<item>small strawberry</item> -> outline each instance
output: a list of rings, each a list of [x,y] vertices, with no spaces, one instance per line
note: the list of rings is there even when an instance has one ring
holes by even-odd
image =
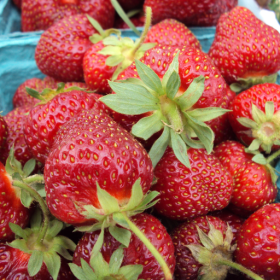
[[[279,263],[280,255],[279,251],[280,225],[280,204],[276,204],[266,205],[264,206],[249,217],[242,226],[241,233],[237,241],[237,247],[235,254],[236,261],[259,275],[266,280],[280,280],[280,268]]]
[[[280,126],[278,118],[280,106],[280,85],[266,83],[264,84],[256,85],[236,96],[231,105],[230,109],[232,110],[229,114],[229,120],[237,138],[247,146],[249,146],[248,150],[255,151],[259,149],[259,148],[267,153],[269,153],[280,148]]]
[[[34,95],[41,99],[41,101],[36,107],[32,108],[26,120],[24,129],[25,135],[25,140],[33,155],[40,162],[44,163],[50,151],[57,132],[61,125],[69,121],[73,117],[81,111],[85,109],[93,108],[99,97],[98,94],[84,92],[80,90],[73,90],[71,88],[66,89],[62,87],[57,89],[57,91],[50,90],[44,95]]]
[[[202,149],[197,150],[192,148],[188,149],[188,156],[190,160],[190,169],[179,162],[172,150],[168,148],[156,167],[154,173],[157,180],[152,190],[158,191],[160,200],[155,206],[156,210],[163,215],[170,218],[180,220],[184,220],[206,214],[211,211],[220,210],[226,207],[229,203],[232,193],[232,177],[224,169],[217,158],[212,155],[207,155],[206,151]]]
[[[114,19],[115,12],[110,0],[22,0],[22,10],[21,15],[22,29],[24,32],[40,30],[45,30],[61,19],[68,16],[74,16],[78,14],[87,14],[97,20],[105,29],[113,27]]]
[[[7,129],[8,133],[6,137],[6,141],[2,148],[0,152],[0,161],[5,165],[11,149],[13,147],[15,151],[15,157],[23,166],[29,159],[33,158],[32,154],[27,145],[25,141],[24,134],[24,125],[27,118],[26,114],[30,111],[30,107],[20,107],[13,110],[6,115],[4,119],[7,125]]]
[[[186,151],[187,147],[204,148],[210,153],[214,142],[214,134],[210,127],[204,123],[224,114],[227,110],[218,107],[222,106],[226,92],[226,84],[212,63],[209,57],[198,49],[190,47],[158,46],[146,52],[141,60],[134,63],[118,76],[118,82],[109,82],[114,94],[104,96],[100,100],[113,110],[113,117],[120,120],[120,124],[130,128],[134,136],[147,140],[157,133],[161,133],[149,152],[155,167],[168,145],[172,146],[177,158],[185,165],[189,166]]]
[[[228,273],[233,268],[251,277],[250,279],[260,280],[263,279],[251,271],[231,261],[234,250],[235,252],[236,245],[232,245],[233,234],[229,226],[226,228],[226,223],[216,217],[208,216],[202,216],[192,220],[188,221],[182,224],[173,231],[172,238],[175,249],[176,266],[175,271],[176,279],[181,280],[185,279],[192,280],[198,279],[207,280],[222,280],[226,278]],[[235,279],[242,279],[237,276]]]
[[[164,45],[183,46],[190,46],[195,47],[201,49],[201,46],[198,40],[188,28],[183,24],[173,19],[167,19],[158,23],[151,27],[149,31],[145,40],[146,43],[153,42]]]
[[[142,231],[162,256],[165,260],[170,269],[172,274],[173,274],[175,266],[174,251],[174,247],[171,238],[162,224],[154,216],[144,213],[135,216],[131,219],[136,226]],[[133,232],[129,244],[124,250],[123,248],[123,260],[120,266],[135,265],[143,265],[143,270],[137,279],[149,279],[158,280],[165,279],[161,267],[151,253],[137,236]],[[77,245],[74,255],[73,263],[77,265],[81,266],[81,261],[82,259],[88,263],[92,262],[91,253],[98,239],[99,231],[88,233],[86,233]],[[113,253],[121,244],[111,236],[107,229],[104,236],[104,242],[100,251],[105,260],[108,264]]]
[[[216,25],[220,15],[231,10],[231,9],[237,5],[238,0],[210,0],[212,1],[204,0],[199,2],[199,5],[197,2],[190,0],[145,0],[144,4],[144,8],[148,6],[152,8],[153,12],[153,22],[154,24],[168,18],[172,18],[184,23],[185,25],[190,26],[212,26]]]
[[[225,79],[229,84],[234,83],[232,89],[238,91],[245,89],[255,84],[267,82],[276,82],[277,72],[280,68],[280,35],[278,31],[267,25],[256,17],[251,11],[243,7],[236,7],[230,12],[221,16],[218,23],[214,41],[209,51],[209,55]]]
[[[1,149],[5,143],[7,138],[8,131],[7,129],[7,125],[5,120],[3,116],[0,115],[0,151]]]

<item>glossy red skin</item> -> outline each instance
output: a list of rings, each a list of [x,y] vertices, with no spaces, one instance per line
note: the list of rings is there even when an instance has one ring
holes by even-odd
[[[67,122],[81,111],[85,109],[92,109],[99,96],[98,94],[82,92],[83,91],[74,90],[69,92],[59,94],[45,104],[39,105],[31,109],[31,110],[26,120],[24,130],[25,135],[24,135],[26,142],[35,158],[42,163],[45,163],[46,158],[47,158],[53,144],[55,136],[61,125]]]
[[[0,244],[0,267],[2,268],[0,274],[1,279],[10,279],[39,280],[53,280],[46,267],[45,263],[43,263],[42,267],[36,275],[32,277],[29,276],[27,268],[29,259],[31,255],[23,252],[18,249],[13,248],[5,244]],[[65,259],[61,258],[61,268],[58,274],[57,280],[72,280],[77,279],[73,275]]]
[[[90,47],[87,51],[84,56],[83,63],[84,78],[87,85],[90,89],[95,91],[101,94],[106,94],[112,91],[108,83],[108,80],[111,80],[114,72],[118,66],[111,67],[106,65],[106,60],[110,55],[102,55],[97,53],[105,47],[102,41],[100,41]]]
[[[257,274],[265,280],[280,280],[280,268],[279,264],[280,254],[279,249],[280,227],[280,203],[273,204],[266,205],[257,211],[248,218],[243,225],[237,243],[237,249],[235,252],[236,261]]]
[[[139,9],[143,6],[144,0],[118,0],[118,2],[125,11],[136,10],[134,9]]]
[[[30,214],[28,209],[23,206],[20,199],[20,189],[12,185],[12,179],[7,173],[4,165],[0,161],[0,194],[1,192],[0,201],[1,206],[0,209],[0,241],[2,242],[7,241],[11,241],[15,238],[15,234],[11,230],[8,223],[13,223],[18,225],[23,228],[27,226],[29,219]],[[0,277],[2,277],[1,271],[0,273]]]
[[[168,147],[163,156],[155,168],[154,174],[158,181],[151,187],[161,194],[157,197],[161,200],[155,205],[155,209],[161,214],[169,218],[179,220],[184,220],[207,214],[208,212],[223,209],[228,205],[232,194],[232,177],[223,167],[217,158],[213,155],[207,155],[206,151],[202,149],[188,149],[188,156],[190,160],[191,170],[183,165],[176,157],[173,151]]]
[[[205,89],[201,97],[193,107],[194,108],[219,107],[224,103],[224,98],[227,93],[227,85],[217,69],[213,64],[208,56],[197,48],[189,47],[182,47],[178,48],[174,46],[165,46],[159,45],[154,48],[145,52],[144,56],[141,61],[152,68],[159,77],[162,78],[167,70],[177,52],[181,50],[179,58],[179,73],[181,81],[181,86],[179,89],[178,95],[183,94],[189,86],[193,79],[201,75],[206,76],[205,85]],[[142,118],[151,115],[153,112],[148,112],[144,114],[133,116],[129,116],[115,112],[113,112],[113,118],[118,121],[119,124],[130,131],[133,124]],[[133,77],[138,79],[139,77],[136,70],[135,62],[118,76],[117,80],[122,80]]]
[[[249,160],[251,160],[254,155],[245,152],[245,146],[240,143],[236,141],[226,141],[221,143],[214,148],[213,153],[220,161],[221,162],[223,167],[227,169],[232,176],[236,173],[240,166],[245,162]]]
[[[175,253],[176,263],[175,274],[176,280],[194,280],[198,279],[199,269],[201,266],[194,258],[190,250],[185,246],[192,244],[198,244],[202,245],[197,231],[196,226],[197,226],[201,229],[207,234],[209,231],[208,221],[213,224],[215,228],[219,230],[225,235],[227,226],[225,222],[220,219],[216,217],[210,216],[202,216],[197,218],[183,223],[175,229],[171,235],[172,240],[175,248]]]
[[[164,45],[181,46],[189,46],[201,49],[201,46],[198,40],[188,28],[184,24],[173,19],[167,19],[162,21],[151,27],[147,34],[145,41],[145,44],[149,42],[153,43],[153,42]]]
[[[101,208],[97,196],[96,182],[105,190],[117,199],[120,205],[127,203],[131,195],[132,186],[138,178],[141,178],[141,184],[144,194],[150,189],[153,177],[151,160],[144,149],[127,131],[122,128],[107,115],[99,110],[92,109],[89,111],[84,111],[63,126],[59,132],[52,150],[46,162],[44,173],[47,197],[46,201],[51,213],[59,219],[67,223],[75,225],[89,224],[95,222],[94,219],[89,219],[80,214],[84,205],[93,205],[94,207]],[[76,210],[75,203],[81,207],[80,211]]]
[[[3,116],[0,115],[0,151],[3,145],[4,147],[4,143],[5,144],[8,133],[7,126],[6,122]]]
[[[276,185],[273,184],[270,173],[266,166],[262,165],[256,163],[251,160],[246,161],[237,170],[233,178],[234,182],[233,188],[233,192],[229,207],[230,210],[240,216],[247,217],[267,203],[272,203],[276,198],[277,194],[277,190]]]
[[[138,228],[142,231],[164,258],[170,268],[172,275],[174,272],[175,265],[174,248],[171,238],[164,227],[160,222],[160,221],[151,215],[144,213],[132,217],[131,219]],[[148,280],[148,279],[159,280],[164,279],[164,275],[158,263],[148,250],[144,244],[132,233],[131,239],[128,248],[124,248],[124,258],[121,266],[139,264],[143,265],[143,271],[138,278]],[[83,237],[79,242],[74,253],[73,262],[74,263],[80,266],[82,257],[88,264],[90,260],[90,254],[99,235],[100,231],[96,231],[91,233],[85,233]],[[111,236],[108,230],[105,230],[104,242],[100,252],[108,263],[112,254],[121,244]]]
[[[153,24],[157,23],[162,20],[169,18],[173,18],[183,23],[188,26],[212,26],[216,25],[220,16],[224,13],[230,10],[237,5],[238,0],[205,0],[199,1],[199,5],[196,1],[190,0],[145,0],[144,5],[144,11],[147,6],[152,7],[153,15]]]
[[[134,25],[134,26],[139,27],[144,27],[145,21],[145,16],[141,13],[135,16],[131,17],[130,20]],[[130,27],[120,18],[116,18],[115,20],[114,27],[118,29],[130,29]]]
[[[238,237],[240,233],[242,225],[243,224],[245,220],[242,218],[234,214],[227,210],[223,209],[224,210],[213,212],[210,215],[217,217],[226,223],[230,226],[233,234],[233,238],[232,243],[236,243]]]
[[[246,128],[237,121],[241,117],[245,117],[253,120],[252,113],[252,104],[256,105],[259,109],[265,112],[265,103],[268,101],[274,101],[274,114],[280,109],[280,86],[276,84],[265,83],[265,84],[256,85],[244,91],[238,95],[236,97],[233,101],[230,108],[233,111],[229,113],[229,120],[237,138],[247,146],[249,146],[255,138],[252,136],[252,132],[250,128]],[[273,145],[271,150],[278,150],[280,147],[279,145]]]
[[[10,150],[14,145],[15,157],[24,166],[25,163],[32,158],[33,158],[32,154],[25,141],[24,134],[24,125],[27,117],[26,114],[30,111],[30,107],[20,107],[16,108],[7,114],[4,118],[7,125],[8,133],[5,144],[4,144],[0,153],[0,161],[4,164],[6,164],[6,161],[9,155]]]
[[[82,67],[83,57],[86,51],[92,44],[89,39],[90,36],[97,32],[92,26],[86,17],[87,16],[81,14],[64,18],[45,31],[41,36],[35,51],[35,58],[38,68],[45,74],[63,82],[83,81],[83,71]]]
[[[243,7],[236,7],[229,13],[222,15],[217,25],[216,34],[214,41],[209,51],[209,55],[228,83],[233,83],[239,78],[246,78],[252,76],[266,76],[276,73],[280,68],[280,35],[277,30],[267,25],[256,17],[251,11]]]
[[[51,26],[58,21],[65,17],[72,16],[79,14],[87,14],[96,20],[105,29],[113,27],[114,21],[115,12],[110,0],[78,0],[76,4],[69,4],[65,3],[61,0],[22,0],[22,21],[22,31],[27,32],[39,30],[45,30]]]

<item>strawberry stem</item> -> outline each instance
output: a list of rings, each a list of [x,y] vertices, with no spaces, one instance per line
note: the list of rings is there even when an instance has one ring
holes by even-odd
[[[43,175],[35,174],[37,175],[30,176],[26,178],[23,179],[24,183],[28,184],[33,183],[44,183],[44,177]]]
[[[122,212],[123,216],[129,226],[130,230],[139,238],[152,254],[158,262],[160,265],[162,269],[165,276],[165,280],[171,280],[173,279],[172,274],[167,264],[161,255],[154,246],[149,240],[134,223],[130,221],[131,220],[127,217],[126,213]]]
[[[143,43],[146,37],[149,30],[150,24],[151,26],[152,14],[152,9],[149,7],[146,8],[146,13],[144,29],[141,35],[141,36],[137,42],[137,43],[134,47],[132,51],[132,57],[134,57],[135,53],[136,53]]]
[[[44,219],[36,244],[40,246],[43,242],[47,231],[49,226],[49,210],[43,198],[39,195],[37,191],[32,188],[28,185],[26,183],[15,180],[14,182],[13,180],[13,186],[19,187],[19,188],[23,189],[29,193],[40,206],[43,213]]]
[[[219,264],[220,264],[228,266],[233,268],[245,274],[255,280],[263,280],[263,278],[259,276],[250,270],[246,268],[241,265],[231,261],[223,258],[220,258],[215,261]]]
[[[267,163],[269,163],[276,159],[280,154],[280,149],[274,153],[267,158]]]

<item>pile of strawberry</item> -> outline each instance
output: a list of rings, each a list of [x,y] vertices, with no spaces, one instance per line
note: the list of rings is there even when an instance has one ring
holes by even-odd
[[[218,19],[216,36],[208,54],[203,52],[199,42],[185,25],[192,25],[189,13],[199,6],[183,5],[188,1],[180,1],[179,8],[169,1],[145,0],[144,31],[137,42],[121,37],[118,29],[103,30],[104,24],[86,9],[90,1],[56,0],[52,6],[55,10],[64,5],[77,8],[77,15],[69,7],[65,17],[48,28],[42,35],[36,49],[35,58],[39,69],[47,76],[43,79],[32,78],[20,85],[13,98],[14,110],[0,118],[0,279],[109,280],[233,279],[280,280],[280,204],[275,202],[277,196],[275,163],[280,153],[280,86],[275,83],[280,66],[280,34],[259,20],[247,9],[235,6],[237,1],[224,1],[219,7],[212,5],[207,18],[196,15],[196,25],[215,25]],[[142,6],[144,1],[119,1],[125,11]],[[43,1],[22,0],[23,15],[26,3],[44,7]],[[103,1],[115,7],[124,14],[116,1]],[[82,6],[87,14],[81,13]]]

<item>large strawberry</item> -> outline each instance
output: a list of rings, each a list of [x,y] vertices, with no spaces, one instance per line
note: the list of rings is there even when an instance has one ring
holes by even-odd
[[[71,90],[72,88],[65,89],[59,87],[56,92],[51,90],[44,95],[34,95],[41,99],[41,103],[32,109],[27,117],[24,128],[25,134],[24,136],[27,144],[34,157],[41,162],[44,163],[49,153],[55,138],[57,132],[61,125],[67,122],[82,110],[92,108],[96,103],[99,96],[98,94],[84,92],[80,90]]]
[[[230,109],[233,109],[229,114],[230,123],[238,139],[250,148],[247,148],[252,151],[258,150],[259,148],[267,153],[280,148],[280,132],[279,115],[280,87],[279,85],[266,83],[267,84],[256,85],[236,96],[232,103]]]
[[[235,253],[236,261],[260,275],[265,280],[280,280],[280,268],[279,263],[280,255],[279,251],[280,225],[280,204],[272,204],[270,205],[266,205],[257,211],[248,218],[243,225],[237,243],[237,249]]]
[[[40,30],[45,30],[61,19],[68,16],[73,16],[77,14],[87,14],[97,20],[105,29],[113,27],[114,22],[114,18],[115,12],[110,0],[22,0],[22,6],[21,4],[22,11],[21,16],[22,14],[21,24],[22,22],[22,29],[24,32]]]
[[[8,132],[7,127],[7,125],[5,119],[0,114],[0,151],[2,147],[5,144]]]
[[[162,20],[169,18],[172,18],[182,22],[188,26],[212,26],[216,25],[220,15],[231,10],[231,9],[237,5],[238,0],[210,0],[212,1],[204,0],[199,2],[199,5],[196,1],[190,0],[145,0],[144,4],[144,8],[148,6],[152,8],[153,12],[153,23],[157,23]]]
[[[45,74],[63,82],[83,81],[83,74],[82,63],[84,54],[86,51],[92,44],[91,40],[95,43],[109,35],[111,30],[103,31],[101,26],[93,19],[91,19],[95,26],[95,27],[91,24],[86,15],[81,14],[64,18],[45,31],[41,36],[35,51],[35,58],[38,68]],[[97,30],[103,34],[98,34]]]
[[[151,50],[147,51],[141,61],[137,61],[119,75],[118,82],[109,82],[115,94],[105,96],[100,99],[114,111],[114,118],[120,120],[119,124],[124,125],[136,136],[145,140],[157,133],[162,133],[156,141],[150,151],[154,166],[162,156],[167,146],[172,146],[176,156],[183,164],[188,165],[186,146],[197,148],[205,147],[209,154],[212,150],[214,139],[214,134],[210,127],[205,122],[224,114],[227,110],[220,108],[211,108],[222,106],[226,92],[226,85],[219,72],[213,65],[209,57],[197,48],[168,46],[159,45]]]
[[[207,155],[206,151],[202,149],[197,150],[192,148],[188,149],[188,155],[190,162],[190,169],[180,163],[172,150],[168,148],[156,167],[154,173],[157,181],[152,189],[158,191],[160,200],[155,206],[156,210],[163,215],[173,219],[184,220],[206,214],[211,211],[220,210],[226,207],[229,203],[231,198],[233,181],[231,176],[223,167],[215,156],[211,155]]]
[[[252,85],[266,81],[276,82],[277,72],[280,68],[280,35],[278,31],[267,25],[256,17],[251,11],[243,7],[236,7],[230,12],[221,16],[218,22],[215,39],[209,51],[209,54],[215,64],[221,72],[228,84],[237,83],[233,89],[238,92],[243,88],[247,88]]]
[[[136,215],[132,219],[133,223],[143,232],[163,257],[167,263],[173,275],[173,273],[175,268],[174,247],[171,239],[165,228],[160,222],[160,221],[151,215],[144,213]],[[140,275],[135,279],[148,279],[159,280],[164,278],[164,275],[160,266],[156,260],[138,237],[133,232],[128,247],[123,250],[124,257],[121,263],[122,266],[131,265],[142,265],[143,269]],[[98,239],[99,231],[89,233],[87,232],[79,242],[74,253],[73,263],[77,265],[81,266],[81,261],[82,259],[88,263],[92,263],[91,252]],[[107,229],[104,236],[104,242],[100,251],[105,260],[108,264],[113,253],[121,244],[111,236]]]
[[[185,279],[192,280],[200,279],[205,280],[222,280],[226,278],[228,271],[232,268],[236,269],[251,277],[253,279],[259,280],[263,279],[251,271],[231,261],[236,245],[232,245],[233,234],[229,226],[227,228],[225,222],[216,217],[208,216],[202,216],[192,220],[188,221],[180,225],[173,231],[172,238],[175,248],[176,266],[175,273],[176,279],[181,280]],[[237,276],[233,279],[242,279]]]

